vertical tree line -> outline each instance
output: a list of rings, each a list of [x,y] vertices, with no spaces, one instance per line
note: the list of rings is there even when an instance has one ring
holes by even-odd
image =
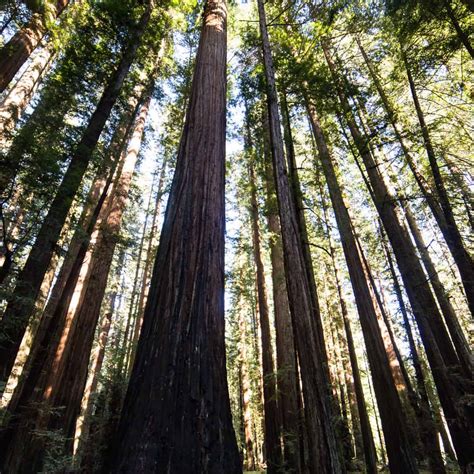
[[[472,195],[473,2],[463,0],[348,2],[330,1],[256,2],[131,0],[94,2],[0,0],[0,470],[7,473],[74,472],[238,473],[471,472],[474,466],[473,359],[469,332],[473,314]]]

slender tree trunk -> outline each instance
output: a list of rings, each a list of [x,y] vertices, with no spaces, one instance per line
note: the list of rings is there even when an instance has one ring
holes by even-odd
[[[332,74],[345,117],[355,144],[362,159],[370,180],[371,192],[379,214],[393,248],[409,299],[415,315],[442,403],[461,465],[465,466],[474,461],[474,434],[472,430],[474,419],[472,411],[466,404],[465,397],[470,390],[456,374],[459,362],[430,288],[407,230],[402,224],[397,213],[394,199],[390,194],[368,147],[368,139],[359,131],[348,100],[340,83],[326,43],[323,49]]]
[[[40,83],[50,67],[53,60],[53,49],[49,46],[45,46],[39,51],[35,55],[31,63],[8,94],[3,100],[0,105],[0,151],[6,151],[11,144],[14,130],[17,123],[36,91]]]
[[[246,121],[246,146],[249,159],[250,210],[250,214],[252,225],[252,237],[254,258],[256,270],[257,297],[260,321],[262,352],[263,385],[265,441],[267,464],[267,473],[272,474],[277,473],[282,463],[282,456],[280,442],[276,383],[273,359],[273,353],[270,328],[270,324],[264,268],[261,251],[260,228],[258,217],[257,187],[253,160],[255,152],[252,142],[248,115]]]
[[[72,453],[72,445],[76,421],[80,411],[81,402],[87,378],[87,373],[95,329],[99,317],[102,300],[106,289],[107,279],[115,247],[139,149],[150,99],[148,98],[143,105],[134,127],[133,133],[127,148],[123,153],[122,165],[119,169],[115,180],[113,192],[105,209],[95,245],[91,255],[83,281],[78,283],[76,291],[78,298],[71,302],[67,321],[55,342],[50,345],[42,370],[42,374],[29,400],[23,402],[19,409],[21,413],[20,418],[10,430],[11,436],[3,464],[7,470],[16,471],[31,467],[41,469],[45,452],[45,438],[36,434],[44,430],[57,430],[65,436],[65,453]]]
[[[166,156],[161,169],[151,226],[151,230],[148,241],[140,290],[134,322],[131,341],[127,358],[127,372],[130,373],[133,366],[139,337],[142,325],[145,306],[148,296],[149,286],[151,275],[152,266],[155,256],[155,248],[158,230],[158,220],[160,216],[161,203],[164,193],[164,184],[166,170],[168,165]]]
[[[289,181],[291,186],[293,200],[295,204],[297,212],[299,235],[301,236],[304,259],[310,288],[312,305],[315,310],[315,314],[319,313],[319,305],[313,267],[309,240],[304,212],[304,208],[303,195],[299,178],[293,141],[290,118],[290,114],[285,91],[283,91],[281,103],[283,128],[284,134],[284,141],[287,161]],[[315,318],[318,333],[323,335],[323,327],[320,317]],[[321,338],[320,343],[324,347],[324,338]],[[329,365],[326,359],[325,364]]]
[[[474,318],[474,263],[472,258],[468,251],[464,246],[460,232],[455,220],[453,211],[444,182],[443,178],[440,171],[430,134],[418,96],[413,76],[405,53],[402,48],[402,57],[405,67],[412,97],[419,123],[434,182],[437,195],[446,223],[446,227],[443,235],[454,259],[458,268],[464,288],[466,296],[471,313]]]
[[[296,209],[286,171],[283,143],[281,133],[274,73],[263,2],[258,0],[259,16],[267,90],[271,145],[282,235],[288,295],[297,343],[302,378],[310,460],[309,465],[311,470],[323,472],[342,472],[332,419],[333,410],[331,398],[328,369],[325,365],[327,358],[322,342],[324,336],[316,330],[322,323],[315,324],[315,319],[320,318],[318,308],[314,308],[304,255],[302,239],[298,232],[299,227]]]
[[[410,349],[410,353],[415,371],[415,376],[417,384],[417,390],[419,397],[418,402],[421,415],[419,418],[420,431],[420,435],[425,448],[430,468],[434,473],[439,472],[445,472],[444,466],[435,424],[426,390],[425,381],[421,366],[419,357],[405,305],[400,284],[395,269],[394,263],[383,233],[382,236],[382,243],[392,279],[393,284],[399,307],[402,314],[404,328],[406,332]]]
[[[250,471],[254,471],[256,468],[256,454],[253,440],[252,417],[250,402],[252,396],[251,385],[247,365],[247,358],[246,329],[245,312],[240,308],[239,315],[239,322],[240,340],[239,347],[241,363],[240,371],[241,381],[241,394],[242,414],[244,451],[245,468]]]
[[[425,199],[431,210],[447,244],[461,272],[461,267],[468,269],[464,271],[466,278],[474,278],[473,276],[469,277],[469,258],[472,270],[472,260],[464,247],[455,222],[439,170],[424,119],[424,117],[417,97],[416,90],[410,71],[407,66],[407,72],[416,108],[418,113],[421,117],[420,124],[424,124],[422,130],[425,141],[428,145],[425,149],[429,150],[430,164],[433,170],[433,177],[437,175],[440,186],[436,186],[438,196],[444,195],[447,203],[443,208],[440,204],[441,198],[436,198],[432,191],[430,186],[418,168],[401,133],[395,112],[391,103],[383,88],[379,78],[371,61],[364,49],[359,39],[356,36],[356,41],[372,79],[380,97],[388,118],[394,130],[397,140],[400,144],[403,154]],[[451,221],[446,217],[445,206],[451,216]],[[461,276],[464,283],[463,272]],[[440,194],[438,188],[443,192]],[[467,258],[468,262],[463,261]]]
[[[301,472],[304,459],[300,454],[301,448],[301,430],[300,421],[301,413],[298,402],[300,398],[294,337],[285,278],[284,260],[278,211],[278,204],[276,198],[270,147],[268,134],[264,134],[263,141],[264,147],[266,200],[265,204],[268,229],[271,235],[269,240],[270,256],[272,267],[272,282],[275,322],[277,367],[278,405],[282,429],[285,464],[292,467],[296,473]],[[265,113],[264,123],[268,125],[267,113]]]
[[[391,470],[395,472],[417,472],[416,464],[412,451],[407,423],[394,381],[389,360],[385,348],[378,322],[377,312],[364,269],[364,265],[352,227],[350,216],[344,203],[340,186],[337,180],[334,167],[326,141],[314,108],[308,101],[307,104],[308,110],[322,166],[328,186],[340,234],[344,252],[350,275],[362,328],[373,379],[374,387],[380,412]],[[376,472],[376,467],[369,462],[374,458],[369,455],[368,464],[372,472]]]
[[[81,404],[81,412],[76,424],[74,440],[74,465],[82,465],[83,458],[87,458],[87,450],[93,450],[93,441],[90,437],[91,421],[93,406],[94,396],[96,392],[99,379],[99,375],[102,368],[106,346],[111,325],[112,311],[109,311],[104,314],[98,341],[97,346],[92,356],[88,377]]]
[[[36,48],[47,31],[46,19],[43,14],[35,13],[27,24],[22,28],[4,45],[0,51],[0,93],[4,91],[19,70]],[[56,5],[56,17],[59,16],[68,4],[70,0],[57,0]]]
[[[98,140],[113,106],[120,92],[122,85],[134,59],[143,34],[151,14],[151,5],[147,7],[138,24],[132,33],[129,41],[123,52],[122,58],[118,67],[112,75],[72,157],[68,168],[58,189],[24,266],[18,277],[17,284],[0,324],[0,375],[3,379],[8,376],[27,325],[42,281],[49,264],[62,228]]]
[[[205,3],[202,32],[196,59],[189,107],[177,159],[176,168],[162,231],[135,361],[109,468],[110,472],[171,472],[190,473],[201,472],[234,474],[242,471],[232,423],[226,378],[224,336],[224,200],[226,89],[226,1],[218,0]]]
[[[131,350],[131,340],[133,337],[133,329],[135,317],[137,311],[136,304],[138,289],[140,285],[141,273],[142,257],[145,246],[145,241],[148,228],[148,223],[150,215],[150,210],[156,175],[154,175],[150,189],[146,210],[146,215],[140,240],[136,267],[131,294],[131,299],[123,338],[123,342],[121,345],[121,353],[117,369],[120,374],[126,370],[129,353]]]
[[[437,272],[421,233],[418,227],[414,217],[407,205],[403,206],[409,227],[425,268],[444,317],[445,322],[463,368],[465,376],[469,379],[472,377],[473,369],[473,363],[472,354],[469,345],[454,309],[445,290],[443,285],[440,280]]]
[[[443,0],[443,4],[446,10],[447,15],[450,21],[454,28],[459,39],[466,49],[470,55],[473,60],[474,58],[474,48],[471,43],[468,35],[462,28],[454,12],[453,8],[451,4],[451,0]],[[465,3],[469,6],[469,2],[463,2]],[[472,4],[470,7],[472,11]]]

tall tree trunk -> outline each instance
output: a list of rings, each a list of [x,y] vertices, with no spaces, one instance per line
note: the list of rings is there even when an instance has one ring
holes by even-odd
[[[278,205],[275,194],[274,178],[270,147],[268,134],[265,133],[263,139],[265,174],[266,200],[265,204],[268,229],[270,233],[269,243],[272,268],[272,284],[275,322],[277,369],[278,405],[282,430],[284,457],[287,466],[291,466],[297,474],[301,471],[304,457],[300,455],[302,447],[301,439],[302,429],[300,422],[301,414],[298,401],[300,397],[294,336],[285,278],[284,260],[278,211]],[[268,127],[268,115],[264,113],[265,117],[263,121]],[[264,125],[264,131],[268,128]]]
[[[454,241],[450,236],[452,232],[439,201],[435,196],[430,186],[418,168],[406,142],[402,135],[393,106],[385,92],[375,69],[371,61],[361,43],[360,39],[356,36],[355,38],[371,77],[378,92],[383,106],[387,115],[387,117],[394,130],[396,138],[399,143],[407,163],[410,168],[422,194],[431,210],[447,244],[453,257],[459,252],[457,245],[463,241],[461,240]],[[467,203],[467,208],[469,211],[469,204]],[[413,90],[415,90],[413,82]],[[432,147],[429,147],[432,152]],[[438,170],[437,163],[435,163]],[[455,259],[457,264],[459,262]]]
[[[87,373],[95,329],[100,313],[100,308],[105,291],[110,267],[137,158],[150,99],[148,98],[143,105],[135,123],[133,133],[127,148],[123,152],[123,156],[114,184],[113,192],[104,211],[97,237],[87,268],[84,280],[79,282],[75,291],[79,297],[72,300],[69,308],[68,323],[57,332],[59,336],[50,346],[42,368],[42,373],[30,398],[24,401],[19,408],[21,415],[10,429],[11,436],[3,463],[4,468],[15,472],[30,467],[41,470],[45,452],[45,438],[36,434],[44,430],[61,432],[64,437],[65,453],[72,453],[72,444],[76,421],[80,411],[81,402],[87,378]]]
[[[232,425],[226,375],[224,337],[224,198],[226,99],[226,26],[227,8],[225,0],[216,0],[205,3],[202,31],[196,59],[189,107],[178,153],[175,172],[162,231],[135,361],[118,431],[110,462],[111,472],[179,472],[240,473],[241,464]]]
[[[337,336],[341,344],[342,360],[344,371],[345,382],[351,416],[352,432],[354,438],[355,454],[355,458],[364,462],[364,455],[367,459],[366,464],[368,472],[372,472],[376,467],[376,452],[365,403],[352,333],[346,303],[343,292],[336,260],[335,250],[331,239],[329,223],[328,209],[322,185],[320,181],[320,174],[318,168],[316,178],[320,194],[323,211],[326,236],[329,244],[331,260],[342,319],[337,320]],[[346,346],[348,354],[343,354]],[[362,401],[361,405],[358,401],[359,397]],[[356,376],[360,379],[355,381]],[[315,150],[317,146],[313,143]],[[360,415],[359,411],[364,411]]]
[[[405,51],[404,52],[403,47],[401,52],[406,71],[411,93],[422,135],[424,144],[434,181],[437,197],[445,219],[446,225],[443,234],[444,237],[458,268],[464,288],[466,296],[471,313],[474,318],[474,263],[472,258],[465,246],[464,246],[460,232],[455,220],[453,211],[445,185],[439,167],[430,134],[418,96],[415,84]]]
[[[418,403],[421,416],[419,417],[420,435],[425,448],[430,468],[434,472],[446,472],[443,468],[444,463],[442,457],[437,432],[426,389],[425,381],[421,366],[417,348],[415,342],[411,328],[406,307],[403,298],[402,290],[395,270],[395,266],[381,226],[382,238],[382,244],[389,268],[397,300],[403,319],[403,325],[407,335],[413,366],[415,370],[415,375],[418,395],[419,395]]]
[[[461,465],[465,466],[474,461],[474,434],[472,429],[474,418],[472,411],[466,404],[465,397],[470,390],[456,374],[460,368],[458,359],[447,332],[445,326],[407,230],[400,221],[394,201],[382,177],[368,146],[368,139],[360,131],[355,121],[352,110],[328,50],[327,43],[324,42],[323,50],[325,54],[351,135],[368,173],[373,199],[394,251],[411,305],[415,315],[446,416]]]
[[[372,374],[375,391],[385,437],[390,467],[395,472],[418,472],[410,443],[410,439],[407,422],[397,391],[378,322],[377,312],[364,269],[364,265],[352,227],[351,220],[343,199],[341,189],[338,182],[330,153],[314,107],[307,101],[308,111],[319,154],[332,202],[355,297]],[[370,457],[368,462],[372,472],[376,472],[375,466],[370,466]]]
[[[50,46],[46,46],[36,53],[31,63],[8,94],[3,100],[0,105],[0,151],[7,151],[12,141],[14,131],[17,123],[36,91],[40,83],[50,67],[53,61],[53,50]]]
[[[253,160],[256,151],[253,149],[248,114],[246,120],[246,145],[249,162],[250,212],[252,227],[252,238],[254,259],[256,270],[257,300],[259,312],[262,352],[263,388],[264,408],[265,444],[268,474],[276,474],[282,465],[282,457],[279,432],[279,426],[276,383],[273,359],[273,353],[268,303],[264,269],[261,251],[261,246],[258,203],[257,196],[257,187]]]
[[[281,134],[278,104],[273,65],[266,23],[263,1],[258,0],[260,30],[262,43],[264,64],[265,69],[271,145],[282,235],[288,294],[301,370],[310,460],[309,464],[310,470],[324,472],[343,472],[331,418],[333,410],[332,404],[328,368],[326,364],[327,359],[323,343],[324,337],[317,328],[321,326],[321,321],[315,322],[320,317],[318,309],[314,307],[307,272],[302,240],[298,232],[299,226],[296,209],[286,171],[283,143]]]
[[[447,327],[461,363],[466,377],[470,379],[473,373],[473,363],[472,354],[464,332],[460,324],[456,314],[442,283],[441,282],[422,235],[414,217],[408,206],[403,205],[407,222],[427,273],[443,315]]]
[[[0,93],[4,91],[16,74],[38,45],[47,31],[46,17],[41,13],[34,13],[30,21],[23,27],[4,45],[0,51]],[[69,3],[69,0],[56,0],[55,17],[59,16]]]
[[[151,14],[152,8],[150,4],[132,33],[127,45],[124,49],[120,63],[112,75],[71,159],[70,163],[37,236],[23,269],[19,275],[14,292],[1,321],[0,330],[0,377],[4,378],[8,376],[27,325],[42,281],[49,264],[63,226],[77,191],[90,161],[95,147],[109,115],[117,99],[126,76],[136,55],[137,50]]]

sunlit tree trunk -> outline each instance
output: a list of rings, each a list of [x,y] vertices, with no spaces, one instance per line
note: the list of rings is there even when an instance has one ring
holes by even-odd
[[[82,465],[82,458],[87,457],[87,450],[93,450],[93,440],[89,439],[91,424],[90,418],[92,414],[94,397],[98,384],[100,371],[101,371],[105,353],[106,346],[111,325],[112,311],[107,311],[104,315],[96,348],[92,355],[88,377],[85,387],[81,405],[81,412],[76,424],[74,440],[74,465]]]
[[[446,325],[448,329],[459,358],[464,370],[465,375],[468,379],[472,377],[473,369],[472,354],[470,348],[463,330],[459,322],[458,318],[441,282],[422,235],[414,217],[408,206],[404,206],[404,209],[407,222],[431,283],[445,320]]]
[[[403,319],[403,326],[406,332],[410,349],[410,353],[415,373],[416,385],[419,398],[418,402],[421,415],[419,419],[420,435],[425,448],[430,467],[433,472],[444,472],[443,466],[443,462],[436,428],[426,389],[425,379],[421,366],[418,352],[413,335],[400,284],[395,269],[394,263],[384,235],[382,233],[382,243],[389,268],[397,300]]]
[[[124,151],[111,194],[103,213],[95,244],[89,253],[82,280],[78,280],[73,297],[69,305],[66,323],[61,331],[57,331],[58,336],[48,348],[48,352],[42,367],[42,372],[29,398],[19,405],[21,416],[10,427],[10,438],[3,465],[12,471],[25,469],[26,465],[41,469],[45,452],[45,438],[36,434],[44,430],[59,430],[65,437],[65,453],[72,453],[72,445],[76,421],[80,411],[81,402],[87,378],[87,373],[95,328],[99,319],[101,303],[106,289],[107,279],[135,166],[150,100],[149,97],[142,106],[127,147]]]
[[[24,26],[4,45],[0,51],[0,93],[4,91],[19,70],[36,48],[47,31],[46,19],[44,14],[40,13],[34,13],[30,21]],[[68,4],[70,0],[57,0],[55,8],[55,17],[59,16]]]
[[[24,266],[18,277],[15,289],[0,324],[0,377],[6,378],[10,371],[32,311],[39,290],[67,216],[71,208],[73,200],[84,176],[93,152],[110,113],[119,95],[122,85],[134,59],[143,34],[151,14],[152,7],[148,6],[132,33],[127,45],[124,49],[121,61],[109,80],[98,104],[75,150],[67,170],[52,202],[48,213],[45,218]]]
[[[273,353],[267,292],[261,248],[261,243],[256,179],[254,165],[255,150],[252,143],[249,119],[247,116],[245,143],[249,162],[248,166],[249,172],[250,198],[250,215],[251,219],[253,251],[256,270],[257,301],[259,310],[262,354],[263,388],[264,411],[265,440],[267,464],[267,470],[269,474],[277,473],[282,463],[280,441],[276,382],[273,359]]]
[[[464,247],[459,231],[453,217],[451,208],[439,169],[421,108],[412,76],[408,65],[406,68],[415,106],[418,114],[427,152],[435,179],[436,193],[433,192],[430,186],[418,168],[403,136],[393,107],[383,87],[373,64],[362,45],[360,39],[356,36],[356,41],[375,86],[378,92],[383,106],[387,114],[388,119],[392,126],[405,158],[423,195],[426,200],[445,239],[456,263],[461,273],[463,284],[466,278],[468,286],[465,290],[470,305],[468,290],[471,283],[468,278],[474,278],[469,272],[474,272],[472,268],[472,260]],[[445,204],[441,205],[444,198]]]
[[[270,256],[272,267],[272,284],[275,321],[277,368],[278,405],[282,430],[283,445],[285,462],[299,473],[303,460],[301,454],[302,444],[301,440],[302,434],[301,418],[302,414],[298,402],[301,397],[298,380],[296,354],[294,337],[285,278],[285,273],[281,231],[278,212],[270,147],[268,134],[266,132],[263,137],[263,143],[265,166],[264,177],[266,192],[265,208],[266,212],[268,229],[271,234],[269,238]],[[268,117],[264,112],[264,130],[268,125]]]
[[[0,150],[5,152],[11,143],[14,130],[17,123],[36,91],[40,83],[50,67],[53,60],[53,51],[51,47],[46,46],[36,53],[31,63],[8,94],[0,104]]]

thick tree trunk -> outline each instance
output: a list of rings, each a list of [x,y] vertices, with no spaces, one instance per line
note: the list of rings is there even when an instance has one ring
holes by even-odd
[[[323,49],[330,68],[346,120],[354,142],[361,157],[369,177],[373,199],[394,251],[411,305],[416,318],[434,377],[461,465],[465,466],[474,461],[474,434],[472,429],[474,418],[472,411],[466,404],[465,397],[471,390],[456,374],[460,369],[459,362],[445,326],[407,230],[402,224],[398,216],[394,198],[390,194],[368,147],[368,140],[359,130],[355,121],[351,107],[340,82],[326,44]]]
[[[267,464],[267,473],[276,474],[282,465],[282,457],[280,441],[276,382],[273,359],[273,353],[268,302],[264,268],[261,250],[261,246],[258,203],[257,196],[257,187],[253,160],[255,152],[252,143],[249,120],[247,116],[246,131],[246,145],[249,161],[250,213],[252,227],[252,238],[254,259],[256,270],[257,299],[259,312],[262,352],[263,390],[264,408],[265,443]]]
[[[466,296],[471,313],[474,318],[474,264],[473,259],[464,245],[459,229],[455,220],[453,211],[445,185],[439,167],[430,134],[418,96],[417,90],[405,52],[402,50],[402,57],[405,67],[412,97],[421,131],[425,148],[429,162],[434,181],[437,197],[445,219],[445,225],[442,229],[444,237],[458,268],[464,288]]]
[[[46,46],[36,53],[31,63],[8,94],[0,104],[0,151],[6,152],[11,144],[15,127],[36,91],[40,83],[50,67],[53,60],[52,47]]]
[[[320,317],[318,308],[313,307],[313,303],[304,255],[302,239],[298,232],[299,226],[297,213],[286,171],[283,143],[281,133],[273,64],[268,35],[263,0],[258,0],[259,17],[266,81],[271,145],[281,226],[288,294],[301,370],[308,440],[310,470],[324,472],[341,472],[342,470],[332,422],[332,406],[328,368],[325,364],[327,360],[324,347],[321,343],[323,336],[317,329],[321,322],[316,324],[315,319]]]
[[[352,227],[350,216],[344,203],[340,186],[338,182],[330,153],[314,107],[307,101],[308,111],[322,166],[326,178],[348,268],[361,323],[368,356],[388,453],[390,468],[395,472],[418,472],[410,443],[410,439],[407,422],[397,391],[395,383],[379,326],[377,312],[364,269],[364,265]],[[375,465],[370,466],[371,456],[368,464],[372,472],[376,472]]]
[[[132,34],[128,44],[125,48],[118,68],[112,75],[72,157],[68,168],[58,189],[24,266],[18,277],[17,284],[0,324],[0,377],[4,378],[8,376],[27,325],[42,281],[49,264],[61,231],[93,152],[113,106],[120,92],[122,85],[134,59],[143,34],[151,14],[151,8],[149,5]]]
[[[196,59],[191,95],[154,269],[135,361],[109,468],[110,472],[190,473],[241,473],[241,464],[232,425],[226,375],[224,339],[224,197],[226,100],[226,1],[207,1],[205,6],[201,36]]]
[[[0,93],[4,91],[16,74],[38,45],[47,31],[46,19],[43,14],[35,13],[32,17],[28,24],[21,29],[4,45],[0,51]],[[68,4],[70,0],[57,0],[56,7],[56,17],[59,16]]]
[[[30,466],[41,469],[45,452],[45,438],[35,434],[44,430],[56,430],[65,436],[65,453],[72,454],[72,445],[76,421],[80,411],[81,402],[87,378],[87,373],[95,329],[99,317],[102,300],[106,289],[107,279],[115,247],[139,149],[150,99],[147,99],[138,116],[128,147],[123,152],[123,157],[115,181],[113,191],[105,208],[95,244],[86,267],[83,281],[79,280],[75,290],[76,295],[71,301],[66,322],[62,330],[57,331],[58,336],[48,348],[48,353],[42,367],[42,373],[29,399],[24,400],[19,408],[21,415],[10,428],[11,437],[8,444],[8,450],[3,461],[4,468],[15,472]]]
[[[266,200],[265,204],[268,229],[271,235],[269,240],[270,256],[272,267],[272,284],[275,322],[277,369],[278,405],[282,430],[284,457],[287,466],[291,466],[297,474],[302,471],[301,465],[304,460],[300,454],[302,447],[301,442],[302,427],[300,423],[301,414],[298,401],[301,398],[297,375],[297,366],[294,337],[285,278],[284,260],[278,211],[278,206],[275,194],[274,176],[268,134],[263,137],[264,149]],[[266,112],[263,122],[268,126],[268,120]]]

